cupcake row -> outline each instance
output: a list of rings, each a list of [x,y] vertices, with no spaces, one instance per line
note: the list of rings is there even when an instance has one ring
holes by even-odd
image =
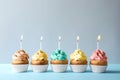
[[[42,50],[41,49],[37,51],[37,52],[33,54],[31,62],[29,60],[29,55],[23,50],[19,50],[13,54],[12,59],[12,68],[14,72],[23,72],[27,71],[29,63],[31,64],[33,72],[43,72],[47,71],[47,70],[49,63],[47,53],[46,53]],[[68,64],[68,61],[66,53],[60,49],[56,49],[51,55],[51,59],[50,61],[51,67],[53,72],[65,72],[67,68]],[[87,67],[88,62],[87,59],[87,58],[85,54],[82,50],[78,49],[77,49],[72,53],[70,55],[70,66],[72,71],[75,72],[85,72]],[[94,72],[105,72],[107,67],[107,58],[105,52],[99,49],[96,49],[91,56],[90,59],[91,70]]]

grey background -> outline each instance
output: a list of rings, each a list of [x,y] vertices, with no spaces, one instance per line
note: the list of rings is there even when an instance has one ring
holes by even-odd
[[[120,55],[119,48],[120,50],[120,0],[0,0],[0,63],[9,63],[11,62],[12,54],[17,51],[20,47],[19,48],[19,43],[20,35],[22,34],[24,35],[23,46],[24,50],[30,55],[30,61],[31,59],[31,55],[36,52],[39,48],[39,43],[40,35],[43,35],[44,38],[43,43],[43,50],[48,53],[50,60],[50,54],[57,48],[57,44],[58,36],[61,35],[62,37],[61,47],[67,54],[69,59],[69,54],[75,50],[76,48],[76,36],[79,35],[80,37],[80,46],[79,44],[80,49],[84,51],[86,53],[88,60],[93,51],[96,49],[96,39],[98,34],[102,34],[102,39],[100,43],[100,48],[105,51],[108,57],[108,62],[111,63],[120,63],[119,59]]]

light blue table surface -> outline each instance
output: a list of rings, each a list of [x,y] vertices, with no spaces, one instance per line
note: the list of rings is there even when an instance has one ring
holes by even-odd
[[[21,73],[13,73],[11,68],[11,64],[0,64],[0,80],[120,80],[120,64],[109,64],[107,68],[107,71],[104,73],[95,73],[91,72],[89,66],[87,67],[87,71],[83,73],[75,73],[70,71],[70,67],[68,64],[68,68],[66,72],[62,73],[56,73],[51,71],[51,66],[49,65],[48,71],[43,73],[36,73],[32,72],[31,66],[29,64],[29,68],[27,72]]]

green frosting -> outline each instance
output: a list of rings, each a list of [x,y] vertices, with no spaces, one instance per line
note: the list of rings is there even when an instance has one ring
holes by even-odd
[[[57,49],[52,53],[51,58],[51,60],[66,60],[67,58],[67,56],[65,52],[61,50]]]

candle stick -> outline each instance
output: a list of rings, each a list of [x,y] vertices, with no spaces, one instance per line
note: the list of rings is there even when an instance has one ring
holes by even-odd
[[[61,41],[61,36],[59,36],[58,39],[58,48],[60,51]]]
[[[97,40],[97,49],[99,49],[100,48],[99,43],[101,39],[101,35],[98,35]]]
[[[79,41],[80,37],[78,36],[77,35],[76,42],[76,46],[78,50],[79,48]]]
[[[22,43],[23,41],[23,35],[21,35],[20,40],[20,47],[21,51],[23,47]]]
[[[42,44],[43,36],[41,36],[40,39],[40,51],[42,48]]]

